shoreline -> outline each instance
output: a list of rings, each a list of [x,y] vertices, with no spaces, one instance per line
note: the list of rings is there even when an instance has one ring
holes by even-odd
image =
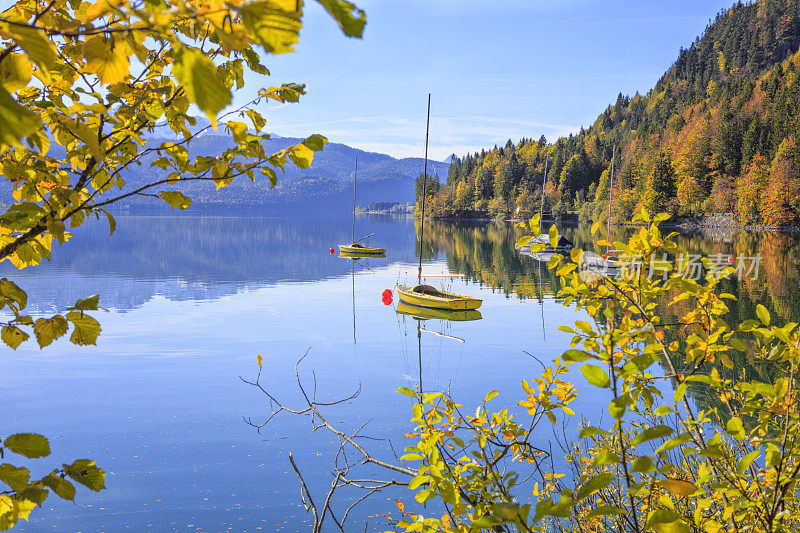
[[[769,226],[761,224],[739,224],[731,216],[718,216],[688,217],[678,218],[662,222],[659,226],[665,228],[673,228],[688,231],[700,231],[704,229],[721,229],[771,233],[800,233],[800,225],[778,226]],[[494,218],[487,216],[467,216],[465,217],[425,217],[431,220],[488,222],[495,221],[513,223],[527,222],[527,220],[516,218]],[[623,223],[612,223],[613,226],[627,226],[636,227],[646,225],[638,222],[625,222]],[[569,217],[565,219],[559,221],[571,224],[580,224],[576,217]],[[541,222],[557,223],[557,219],[546,217]],[[591,225],[591,221],[585,223]]]

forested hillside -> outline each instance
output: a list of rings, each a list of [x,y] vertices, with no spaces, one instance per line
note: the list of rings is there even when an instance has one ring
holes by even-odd
[[[604,219],[608,210],[609,184],[613,147],[617,145],[612,216],[618,221],[628,220],[641,205],[652,211],[666,210],[676,215],[689,216],[712,213],[734,213],[741,222],[781,225],[800,223],[800,128],[798,116],[800,109],[800,2],[796,0],[760,0],[750,4],[739,3],[719,14],[689,47],[681,50],[676,61],[647,95],[622,96],[605,110],[589,128],[549,145],[545,139],[526,139],[454,160],[445,183],[435,193],[430,204],[434,215],[455,216],[479,209],[496,216],[527,215],[539,209],[545,163],[548,158],[544,198],[546,212],[579,211],[582,220]]]

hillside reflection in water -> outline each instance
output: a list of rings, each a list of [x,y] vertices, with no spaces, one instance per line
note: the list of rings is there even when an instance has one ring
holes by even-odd
[[[306,368],[316,373],[321,398],[337,398],[362,383],[363,395],[334,412],[336,422],[352,429],[373,418],[369,433],[399,438],[408,430],[409,398],[392,393],[398,386],[416,386],[422,373],[426,391],[448,387],[467,407],[480,401],[488,390],[500,389],[499,402],[518,403],[520,378],[537,374],[541,367],[525,351],[546,362],[568,347],[569,336],[555,329],[582,317],[553,300],[558,281],[536,262],[514,251],[515,231],[509,224],[436,222],[427,226],[423,252],[426,273],[465,275],[429,278],[429,283],[483,298],[480,320],[455,322],[432,318],[424,322],[418,354],[417,320],[381,303],[381,292],[416,275],[415,225],[411,219],[359,218],[357,231],[376,234],[370,242],[388,249],[387,258],[353,262],[331,255],[328,249],[349,240],[351,219],[285,219],[261,217],[120,217],[117,232],[109,241],[106,226],[97,222],[77,230],[77,238],[55,251],[53,261],[20,273],[5,266],[3,273],[27,289],[33,309],[57,311],[94,292],[111,312],[98,314],[103,328],[97,347],[78,348],[61,341],[42,351],[29,345],[3,355],[0,366],[3,377],[4,432],[40,432],[51,438],[54,463],[76,457],[92,457],[108,472],[107,491],[78,494],[77,505],[51,500],[18,531],[174,530],[303,530],[297,482],[288,467],[287,454],[291,450],[319,490],[328,484],[330,438],[311,431],[306,419],[280,418],[259,434],[242,422],[242,416],[261,417],[265,412],[264,397],[240,383],[239,376],[254,377],[257,353],[263,355],[266,385],[287,402],[299,400],[293,378],[296,359],[310,347]],[[683,237],[691,248],[703,253],[763,254],[762,277],[757,282],[730,283],[728,290],[741,298],[734,312],[740,318],[753,316],[756,303],[763,303],[783,317],[798,316],[798,241],[792,236],[725,233],[709,237]],[[358,520],[380,514],[398,493],[386,493],[360,509]],[[599,416],[603,404],[589,394],[581,398],[575,410],[589,418]],[[588,227],[562,229],[578,245],[591,246]],[[381,531],[380,520],[372,517],[370,530]]]

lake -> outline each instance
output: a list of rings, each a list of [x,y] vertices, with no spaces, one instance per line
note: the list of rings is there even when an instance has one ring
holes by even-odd
[[[501,391],[494,405],[515,405],[522,396],[520,379],[538,375],[541,365],[568,348],[570,336],[556,329],[583,316],[557,302],[558,281],[538,262],[515,251],[514,225],[490,222],[426,222],[426,237],[421,251],[415,237],[420,223],[407,218],[362,217],[357,220],[357,234],[375,233],[369,244],[387,248],[387,258],[353,261],[329,254],[330,248],[350,240],[351,218],[315,219],[254,217],[124,216],[110,241],[106,224],[94,222],[78,229],[74,240],[54,251],[52,262],[18,273],[5,263],[3,273],[27,291],[33,314],[56,312],[95,292],[108,312],[95,313],[104,328],[96,347],[76,347],[62,340],[41,351],[30,343],[0,358],[4,412],[2,434],[37,432],[50,438],[52,457],[26,463],[37,476],[75,458],[93,458],[107,472],[106,489],[98,494],[79,488],[75,504],[50,498],[14,531],[303,531],[309,519],[300,505],[299,485],[287,459],[290,451],[318,495],[328,487],[333,438],[322,431],[312,432],[308,417],[279,416],[259,433],[243,419],[261,423],[268,415],[268,398],[239,378],[254,379],[258,371],[257,354],[263,357],[262,384],[289,405],[301,405],[294,370],[297,360],[308,351],[300,372],[308,385],[315,376],[319,400],[335,400],[363,387],[358,398],[326,410],[331,421],[350,431],[369,421],[365,434],[391,438],[399,449],[409,428],[410,399],[394,392],[401,385],[430,391],[448,388],[461,403],[473,408],[490,389]],[[704,255],[760,256],[758,277],[726,283],[726,290],[738,296],[730,322],[755,316],[755,305],[764,303],[779,320],[798,316],[800,242],[795,236],[719,230],[679,238],[690,249]],[[384,306],[380,293],[398,282],[414,282],[420,252],[430,284],[484,299],[480,321],[456,322],[434,319],[421,321],[396,312],[396,303]],[[359,507],[353,516],[371,531],[383,531],[381,513],[394,510],[394,497],[412,498],[405,488],[381,493]],[[590,419],[600,416],[607,399],[587,388],[574,410]],[[589,227],[563,227],[564,234],[582,247],[591,247]],[[389,456],[385,442],[368,443],[378,456]],[[629,229],[615,228],[618,238]],[[579,372],[573,378],[584,389]]]

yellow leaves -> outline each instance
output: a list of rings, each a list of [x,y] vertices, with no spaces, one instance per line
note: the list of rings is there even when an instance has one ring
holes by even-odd
[[[231,92],[221,81],[213,61],[203,54],[200,50],[186,47],[182,47],[177,50],[173,71],[176,78],[180,83],[190,101],[194,103],[205,112],[212,124],[216,126],[216,115],[231,102]]]
[[[313,150],[309,148],[304,144],[299,144],[286,150],[287,154],[292,161],[298,168],[303,169],[309,168],[313,160],[314,154]]]
[[[301,4],[295,0],[261,0],[248,3],[240,7],[233,8],[241,15],[243,24],[253,36],[256,41],[263,46],[266,51],[273,54],[281,54],[293,51],[293,46],[298,42],[299,32],[302,26],[301,19],[302,15]]]
[[[60,125],[67,131],[82,141],[96,161],[101,162],[105,161],[105,152],[100,143],[100,139],[98,134],[98,130],[89,126],[84,122],[74,122],[63,120]]]
[[[661,486],[673,494],[679,497],[685,497],[690,495],[697,491],[697,487],[691,482],[685,480],[670,478],[658,481]]]
[[[214,180],[215,185],[218,190],[228,185],[232,182],[233,178],[228,172],[229,168],[225,161],[219,161],[212,166],[212,177]]]
[[[108,85],[125,81],[129,74],[130,68],[129,58],[130,52],[127,45],[123,40],[109,39],[99,35],[87,39],[83,47],[83,55],[86,62],[86,66],[89,71],[97,75],[101,82]]]
[[[21,139],[37,131],[41,126],[41,122],[35,114],[18,104],[4,88],[0,86],[0,151],[5,146],[19,145]]]
[[[263,359],[261,355],[257,355],[257,362],[260,368],[261,367],[263,366]]]
[[[74,328],[70,340],[73,344],[80,345],[95,345],[98,336],[101,330],[100,326],[97,320],[90,316],[80,311],[72,311],[66,315],[66,319],[72,323]]]
[[[47,72],[55,65],[56,59],[56,52],[53,43],[46,37],[44,32],[26,27],[9,24],[0,25],[0,29],[9,34],[11,38],[40,69]]]
[[[58,314],[50,319],[41,318],[36,320],[34,327],[34,331],[36,339],[40,347],[45,347],[51,344],[53,341],[66,334],[68,326],[67,320]]]
[[[0,83],[7,91],[12,93],[26,86],[30,80],[32,75],[32,65],[25,55],[12,53],[5,57],[0,64]]]
[[[245,123],[236,121],[229,121],[226,125],[226,130],[231,133],[235,142],[240,143],[244,141],[247,133],[247,126]]]
[[[124,2],[124,0],[99,0],[91,5],[86,11],[85,22],[90,22],[95,19],[105,15],[119,8]]]
[[[13,326],[4,326],[0,332],[0,337],[5,344],[15,350],[20,344],[29,338],[29,335],[18,328]]]
[[[173,208],[177,208],[180,210],[184,210],[191,206],[191,198],[187,197],[181,193],[176,191],[162,191],[160,195],[162,199]]]

